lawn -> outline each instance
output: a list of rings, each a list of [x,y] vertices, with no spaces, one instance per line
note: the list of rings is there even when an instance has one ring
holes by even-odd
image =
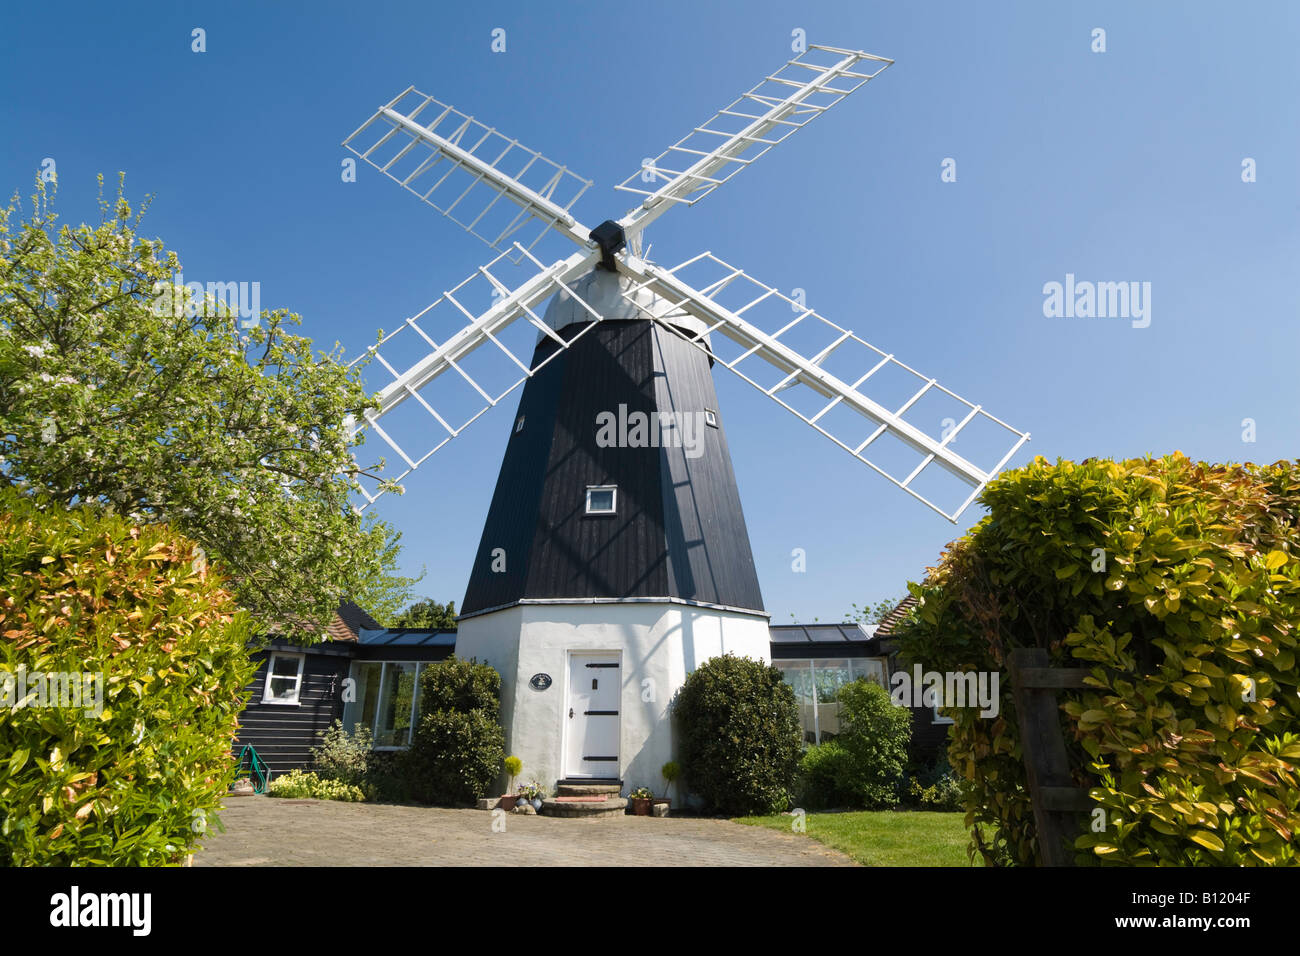
[[[857,812],[809,813],[806,818],[807,836],[849,855],[859,863],[872,866],[913,866],[962,867],[971,865],[966,853],[969,838],[963,823],[964,814],[957,812],[861,811]],[[794,819],[788,815],[777,815],[738,818],[733,822],[789,832]]]

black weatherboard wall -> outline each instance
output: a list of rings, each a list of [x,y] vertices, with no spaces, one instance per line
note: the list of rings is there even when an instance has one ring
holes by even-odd
[[[653,416],[666,411],[699,415],[718,409],[707,357],[698,349],[648,320],[605,321],[588,331],[526,383],[516,418],[523,426],[512,429],[462,609],[463,616],[527,600],[656,597],[763,611],[762,599],[720,414],[717,427],[699,426],[702,454],[691,459],[682,447],[600,447],[596,417],[605,411],[617,415],[621,406]],[[618,487],[617,515],[597,516],[585,514],[586,487],[612,484]],[[539,345],[538,360],[556,345],[548,340]],[[504,553],[505,571],[493,571],[493,563]],[[572,325],[560,333],[573,338],[581,327]]]
[[[251,655],[260,665],[249,686],[250,700],[240,716],[239,729],[231,748],[236,758],[245,744],[252,745],[276,776],[296,768],[311,769],[312,749],[320,745],[320,735],[344,714],[343,681],[350,676],[352,662],[428,662],[443,660],[454,652],[455,630],[359,628],[360,639],[332,640],[305,646],[278,640]],[[263,703],[267,665],[272,652],[303,655],[304,663],[298,703],[292,704]]]
[[[347,677],[353,654],[353,648],[327,643],[306,647],[276,641],[266,650],[254,654],[260,665],[249,687],[251,692],[248,704],[240,716],[238,733],[231,752],[237,756],[244,745],[251,744],[275,775],[309,765],[311,748],[319,744],[319,736],[342,712],[342,681]],[[298,704],[278,704],[262,703],[270,654],[275,651],[305,655]]]

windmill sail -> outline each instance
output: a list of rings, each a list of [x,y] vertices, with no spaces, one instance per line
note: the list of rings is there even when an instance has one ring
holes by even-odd
[[[569,210],[592,184],[538,152],[419,91],[410,87],[378,111],[342,143],[346,148],[491,247],[511,251],[512,261],[521,261],[515,248],[530,249],[552,228],[585,247],[588,231],[575,221]]]
[[[397,455],[406,468],[384,480],[399,482],[568,347],[587,329],[566,337],[558,335],[537,314],[534,308],[558,292],[568,296],[593,324],[602,317],[572,288],[574,280],[589,272],[600,254],[579,252],[548,267],[516,244],[406,321],[351,364],[372,359],[393,377],[378,395],[380,409],[366,413],[364,425],[355,422],[353,427],[370,429]],[[533,276],[512,291],[491,270],[514,252],[533,269]],[[360,489],[365,502],[356,509],[361,512],[385,493],[381,483],[373,481]],[[468,319],[469,323],[439,343],[434,336],[438,324],[447,318],[454,329]],[[532,348],[538,333],[558,346],[545,354]],[[400,412],[415,407],[419,412],[398,426]]]
[[[626,294],[652,291],[669,305],[656,318],[721,364],[902,489],[954,523],[1029,437],[849,331],[707,252],[670,269],[642,262],[629,263],[629,271],[640,273],[641,281]],[[960,496],[932,480],[931,465],[957,479],[962,487]],[[705,324],[704,331],[686,332],[680,314],[692,316]],[[981,453],[982,466],[956,450],[958,441]],[[681,278],[687,271],[702,275],[700,289]],[[928,486],[943,491],[949,503],[936,503]]]
[[[673,205],[682,203],[690,206],[736,175],[739,171],[848,96],[892,64],[892,60],[856,51],[814,45],[772,74],[638,170],[614,188],[646,197],[639,206],[620,221],[629,234],[639,231]]]

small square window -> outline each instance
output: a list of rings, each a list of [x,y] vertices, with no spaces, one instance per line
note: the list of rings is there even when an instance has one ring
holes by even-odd
[[[304,655],[292,654],[272,653],[267,666],[267,673],[262,702],[266,704],[295,705],[299,704],[299,696],[305,659]]]
[[[611,515],[616,513],[617,495],[617,486],[589,486],[586,490],[586,514],[593,515]]]
[[[514,431],[515,434],[522,432],[525,422],[525,416],[520,415],[515,424]]]
[[[716,411],[709,409],[704,410],[705,421],[706,425],[716,428],[718,427],[717,415]]]

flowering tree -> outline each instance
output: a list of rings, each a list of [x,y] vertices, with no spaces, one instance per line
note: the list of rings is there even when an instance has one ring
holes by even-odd
[[[340,364],[341,348],[316,353],[310,340],[289,331],[301,318],[285,311],[262,312],[248,321],[210,298],[199,299],[171,285],[181,263],[160,242],[135,235],[141,217],[119,193],[115,204],[102,199],[100,225],[60,226],[43,184],[38,184],[29,219],[21,219],[17,197],[0,214],[0,482],[68,504],[87,503],[145,522],[165,522],[196,541],[229,574],[237,597],[264,629],[312,635],[330,620],[340,598],[348,598],[385,618],[409,601],[410,580],[395,575],[399,535],[383,522],[353,513],[349,497],[362,470],[345,420],[372,406],[355,371]]]

